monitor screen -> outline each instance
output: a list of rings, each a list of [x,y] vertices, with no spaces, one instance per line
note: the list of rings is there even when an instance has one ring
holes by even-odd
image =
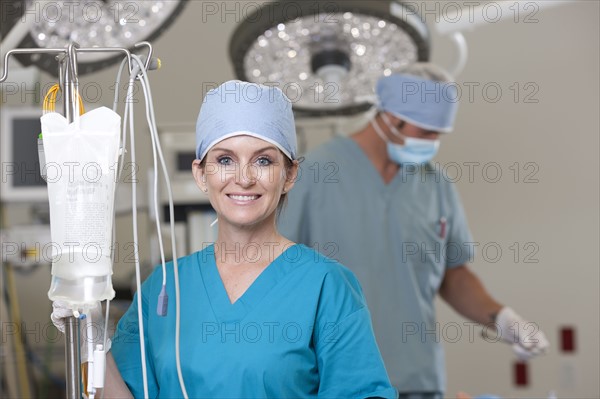
[[[40,175],[40,168],[37,139],[41,131],[40,117],[43,115],[40,107],[0,107],[0,114],[1,127],[0,136],[1,173],[0,178],[0,199],[7,202],[22,201],[43,202],[48,201],[46,183]]]

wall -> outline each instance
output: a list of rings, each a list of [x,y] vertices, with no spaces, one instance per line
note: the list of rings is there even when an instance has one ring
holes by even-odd
[[[594,398],[600,396],[598,373],[600,369],[599,326],[599,138],[599,2],[573,0],[573,4],[539,12],[526,24],[524,10],[518,19],[486,24],[476,31],[465,33],[470,52],[467,67],[457,80],[464,90],[455,132],[444,138],[438,161],[458,185],[474,236],[479,245],[473,268],[493,294],[528,319],[535,321],[546,334],[552,345],[549,355],[530,362],[530,387],[517,389],[511,384],[513,355],[507,345],[484,342],[477,328],[471,340],[463,320],[442,302],[438,303],[440,330],[447,351],[448,395],[464,390],[473,394],[493,393],[508,397],[547,397],[552,390],[560,397]],[[206,2],[193,1],[166,34],[154,42],[156,54],[163,60],[163,68],[151,75],[158,125],[188,124],[193,126],[206,86],[234,77],[227,53],[228,39],[243,12],[243,3],[232,13],[225,14],[225,9],[235,10],[235,2],[213,2],[219,9],[218,15],[206,15]],[[44,270],[37,278],[23,277],[21,287],[34,283],[41,288],[39,296],[26,289],[20,291],[23,312],[32,320],[42,320],[48,311],[37,306],[44,298],[50,271]],[[569,356],[558,353],[558,328],[563,325],[576,326],[578,351]],[[454,52],[449,40],[433,35],[433,59],[443,65],[451,65]],[[108,88],[113,82],[115,72],[112,68],[85,78]],[[130,236],[129,217],[119,217],[119,240],[126,243]],[[150,164],[149,139],[139,138],[138,153],[146,165]],[[115,271],[126,277],[131,270],[130,265],[116,264]],[[458,323],[462,337],[451,336],[450,323]],[[435,10],[434,2],[414,2],[417,6]],[[21,222],[27,216],[7,218],[8,224]],[[112,92],[102,95],[102,102],[109,105]],[[143,115],[138,111],[138,128],[143,129]],[[351,131],[359,125],[351,121],[345,132]],[[427,15],[427,23],[432,26],[435,17]],[[146,246],[142,251],[143,259],[149,259]]]

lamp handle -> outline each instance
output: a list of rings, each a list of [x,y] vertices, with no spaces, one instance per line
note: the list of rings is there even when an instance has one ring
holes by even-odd
[[[468,46],[465,39],[464,35],[460,32],[455,32],[450,35],[450,39],[454,42],[458,50],[458,56],[454,66],[448,69],[453,78],[456,78],[463,70],[466,65],[468,57]]]

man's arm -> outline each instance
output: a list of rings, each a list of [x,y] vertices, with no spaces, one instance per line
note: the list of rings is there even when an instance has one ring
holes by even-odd
[[[486,325],[495,321],[496,316],[503,306],[492,298],[483,285],[480,279],[468,268],[465,264],[446,270],[439,292],[440,296],[456,311],[463,316],[476,322]]]
[[[526,359],[547,352],[549,342],[537,324],[526,321],[517,314],[510,308],[502,305],[495,301],[487,291],[477,276],[469,270],[465,264],[453,268],[447,269],[439,291],[442,298],[454,309],[463,316],[481,324],[494,326],[503,340],[512,344],[513,349],[520,359]]]

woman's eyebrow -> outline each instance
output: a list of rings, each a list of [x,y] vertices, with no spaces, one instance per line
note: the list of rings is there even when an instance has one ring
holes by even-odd
[[[231,153],[234,154],[232,153],[234,152],[229,149],[217,147],[215,147],[211,149],[213,150],[211,151],[219,151],[227,153]]]
[[[268,151],[272,150],[277,151],[277,148],[274,146],[268,146],[266,147],[265,147],[255,151],[254,154],[255,155],[259,153]]]
[[[253,156],[259,153],[271,150],[273,150],[277,151],[277,148],[274,146],[268,146],[257,150],[253,152]],[[216,151],[221,151],[225,153],[231,154],[235,154],[235,152],[230,149],[219,147],[215,147],[211,150]]]

